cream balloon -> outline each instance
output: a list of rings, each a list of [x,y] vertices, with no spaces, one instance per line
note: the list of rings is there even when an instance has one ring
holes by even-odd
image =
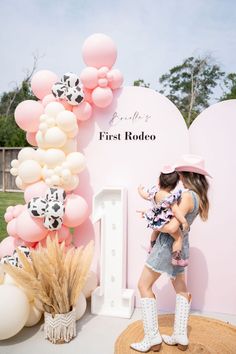
[[[51,181],[53,185],[59,186],[61,184],[60,177],[58,175],[54,174],[51,178]]]
[[[76,313],[76,320],[79,320],[84,314],[86,310],[87,304],[86,299],[83,293],[84,292],[81,292],[77,301],[75,309]]]
[[[74,175],[75,174],[79,173],[85,168],[86,164],[85,158],[83,154],[79,152],[71,152],[73,153],[68,154],[66,158],[66,162],[68,163],[68,167]]]
[[[45,107],[45,111],[44,109],[46,115],[48,116],[55,117],[61,112],[65,110],[64,106],[60,103],[58,102],[51,102]]]
[[[16,185],[19,189],[23,190],[26,189],[26,188],[28,185],[29,184],[23,183],[22,179],[18,176],[17,176],[15,180]]]
[[[66,153],[64,154],[68,154],[77,150],[77,139],[68,139],[64,146],[60,148]]]
[[[24,326],[28,318],[30,309],[29,302],[26,295],[25,295],[24,291],[17,287],[12,285],[4,284],[0,286],[0,319],[1,317],[0,326],[0,340],[8,339],[18,333]]]
[[[35,305],[33,301],[31,304],[30,302],[30,307],[29,314],[28,318],[25,324],[26,327],[31,327],[37,324],[40,320],[42,316],[42,311],[40,311]]]
[[[82,290],[86,298],[90,297],[93,290],[97,287],[98,283],[98,281],[96,273],[92,271],[90,271],[84,287]]]
[[[75,114],[71,112],[66,110],[58,114],[56,118],[57,125],[64,131],[67,132],[71,131],[74,127],[76,124],[77,126],[76,122],[77,122]]]
[[[18,168],[19,164],[20,164],[18,160],[16,159],[15,159],[11,161],[11,167],[14,168]]]
[[[52,127],[47,130],[45,134],[44,139],[47,145],[54,148],[59,148],[63,146],[66,142],[67,141],[67,137],[65,133],[58,127]]]
[[[39,148],[45,149],[49,147],[48,146],[45,141],[43,133],[40,131],[39,130],[36,134],[36,137],[35,138]]]
[[[13,278],[7,273],[6,272],[3,283],[7,285],[13,285],[17,286],[17,284]]]
[[[18,154],[18,159],[20,163],[27,160],[33,160],[35,159],[35,155],[36,151],[32,148],[31,147],[27,147],[22,149],[21,149],[19,153]]]
[[[61,185],[62,187],[65,191],[70,191],[74,190],[78,185],[79,183],[79,177],[76,175],[72,175],[68,180],[64,181],[65,182]]]
[[[46,150],[40,148],[36,150],[35,153],[35,160],[38,161],[41,166],[43,166],[45,163],[45,158]]]
[[[32,160],[26,160],[28,161],[23,161],[20,165],[18,169],[18,174],[20,178],[21,178],[23,183],[28,183],[28,184],[36,182],[40,180],[41,179],[42,171],[40,164],[36,161]]]
[[[11,175],[16,176],[18,175],[18,169],[16,168],[11,168],[10,171]]]
[[[67,133],[67,137],[71,139],[75,137],[78,133],[79,132],[79,128],[78,128],[77,124],[75,124],[72,130],[68,132]]]
[[[65,160],[65,153],[59,149],[54,149],[52,148],[47,150],[45,156],[45,162],[48,167],[52,167],[53,168],[57,166],[62,164]]]

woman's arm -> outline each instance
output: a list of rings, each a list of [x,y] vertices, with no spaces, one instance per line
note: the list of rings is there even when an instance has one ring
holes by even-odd
[[[149,193],[148,194],[145,190],[144,192],[144,186],[140,185],[139,184],[138,191],[139,194],[143,199],[150,200]]]
[[[183,216],[184,216],[193,209],[193,202],[191,194],[188,192],[184,192],[182,195],[181,201],[179,205],[179,209]],[[167,224],[160,229],[160,231],[166,233],[171,234],[175,233],[178,229],[180,225],[180,223],[177,218],[173,217]]]

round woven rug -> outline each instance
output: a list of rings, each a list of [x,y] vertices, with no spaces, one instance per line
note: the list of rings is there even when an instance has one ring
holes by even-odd
[[[205,317],[191,315],[189,319],[188,328],[189,341],[190,343],[186,353],[205,354],[236,354],[236,327],[221,321]],[[137,352],[129,347],[131,343],[140,341],[143,337],[143,332],[142,321],[136,321],[128,326],[120,335],[117,339],[115,345],[115,354],[136,354]],[[170,335],[172,333],[174,317],[173,315],[159,315],[159,328],[161,333]],[[181,353],[176,346],[169,346],[163,343],[161,348],[160,353]],[[152,350],[148,353],[154,353]]]

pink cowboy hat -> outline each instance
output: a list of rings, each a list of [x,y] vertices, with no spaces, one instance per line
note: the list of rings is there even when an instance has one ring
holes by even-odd
[[[205,163],[204,159],[201,156],[189,154],[188,155],[184,155],[182,156],[180,161],[175,165],[175,170],[181,172],[181,171],[186,172],[191,172],[200,174],[211,177],[212,179],[212,177],[205,169]]]

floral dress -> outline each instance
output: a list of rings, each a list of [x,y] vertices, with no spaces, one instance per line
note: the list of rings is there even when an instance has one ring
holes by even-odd
[[[171,207],[174,203],[179,202],[181,198],[182,192],[181,190],[177,190],[176,192],[171,193],[161,201],[156,203],[155,198],[156,193],[160,190],[155,186],[154,185],[151,189],[147,190],[149,197],[148,197],[152,204],[151,208],[147,210],[144,216],[148,223],[147,227],[149,227],[153,229],[158,229],[162,228],[165,224],[169,222],[174,215],[172,211]]]

